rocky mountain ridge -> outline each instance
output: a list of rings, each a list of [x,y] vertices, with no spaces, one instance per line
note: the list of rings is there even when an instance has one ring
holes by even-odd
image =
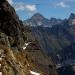
[[[58,75],[75,75],[75,14],[71,13],[68,19],[64,19],[64,20],[59,19],[59,20],[55,18],[53,18],[49,20],[38,14],[36,14],[33,16],[28,20],[24,21],[24,24],[31,25],[31,29],[32,33],[36,39],[37,39],[40,44],[41,48],[45,51],[43,52],[46,52],[49,57],[52,57],[52,59],[56,65],[57,71],[58,71]]]
[[[73,13],[71,13],[68,19],[62,19],[52,18],[48,19],[46,18],[41,14],[39,13],[34,14],[30,19],[24,21],[24,25],[25,24],[29,25],[30,22],[31,26],[40,26],[47,27],[51,27],[55,25],[64,25],[65,21],[66,22],[70,25],[75,25],[75,14]]]
[[[75,22],[74,24],[75,20],[74,22],[75,18],[75,14],[71,13],[68,19],[62,20],[60,18],[61,23],[58,22],[59,20],[55,18],[52,18],[49,20],[43,17],[41,14],[37,13],[35,14],[28,20],[26,20],[26,24],[24,20],[24,24],[32,25],[31,26],[32,33],[36,39],[38,39],[38,41],[39,41],[41,46],[43,49],[50,57],[51,54],[54,60],[55,58],[55,62],[56,60],[57,62],[59,57],[58,56],[59,54],[61,56],[61,60],[64,58],[65,59],[64,53],[65,55],[67,54],[66,51],[67,53],[66,49],[68,49],[68,47],[73,45],[73,49],[72,47],[69,49],[75,50],[74,49],[75,44],[74,46],[75,40]],[[69,55],[66,57],[71,57],[72,59],[72,56],[68,54]],[[69,50],[70,52],[68,53],[72,53],[71,50]],[[63,51],[64,49],[64,51],[63,55],[62,53]],[[40,21],[40,26],[39,24]],[[61,55],[62,54],[62,56]]]
[[[2,67],[1,65],[0,70],[3,74],[4,75],[33,75],[30,73],[35,72],[36,74],[36,72],[42,75],[57,75],[56,69],[54,64],[53,64],[52,60],[48,58],[46,54],[43,54],[43,51],[40,46],[38,42],[32,34],[30,27],[26,26],[23,26],[22,22],[16,14],[16,13],[13,7],[11,6],[10,5],[6,0],[0,0],[0,59],[2,56],[2,60],[0,60],[0,64],[2,64]]]

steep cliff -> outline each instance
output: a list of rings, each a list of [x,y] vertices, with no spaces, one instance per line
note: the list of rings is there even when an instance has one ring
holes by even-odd
[[[43,51],[40,46],[38,42],[32,35],[30,27],[26,26],[28,27],[23,26],[22,22],[21,22],[16,14],[16,13],[13,7],[11,6],[10,5],[6,0],[0,0],[0,58],[3,58],[0,60],[0,64],[2,64],[1,68],[0,66],[0,71],[2,71],[3,75],[32,75],[33,72],[37,72],[40,75],[57,75],[57,73],[55,69],[55,65],[53,63],[51,59],[50,60],[44,52],[43,54]]]

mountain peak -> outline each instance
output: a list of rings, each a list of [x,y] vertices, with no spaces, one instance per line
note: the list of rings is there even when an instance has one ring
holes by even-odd
[[[36,13],[32,16],[42,16],[42,14],[38,13]]]
[[[73,13],[71,13],[69,19],[75,19],[75,14]]]
[[[35,13],[32,17],[33,18],[38,18],[43,19],[45,17],[43,15],[39,13]]]

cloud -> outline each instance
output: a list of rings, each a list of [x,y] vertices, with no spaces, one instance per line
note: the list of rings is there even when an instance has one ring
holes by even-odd
[[[7,0],[15,9],[17,11],[25,11],[32,12],[36,12],[37,10],[37,6],[34,4],[26,4],[22,2],[13,2],[13,0]]]
[[[13,4],[13,0],[6,0],[12,5]]]
[[[25,6],[27,10],[33,12],[37,10],[36,5],[27,5]]]
[[[68,5],[63,2],[60,2],[56,4],[57,7],[68,8],[70,6]]]
[[[18,3],[16,3],[13,5],[16,11],[25,11],[32,12],[36,12],[37,10],[37,6],[33,4],[27,4],[20,2]]]

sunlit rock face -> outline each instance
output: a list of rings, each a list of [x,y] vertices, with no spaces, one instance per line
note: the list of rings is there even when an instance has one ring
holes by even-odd
[[[37,40],[33,37],[30,29],[28,28],[30,27],[27,27],[23,26],[22,21],[19,20],[18,16],[17,16],[15,11],[13,7],[11,7],[9,3],[5,0],[0,0],[0,57],[3,57],[1,58],[0,59],[0,63],[2,67],[2,69],[0,69],[1,70],[3,75],[41,75],[39,74],[44,75],[57,75],[56,68],[55,70],[55,65],[53,63],[51,59],[50,60],[44,52],[43,54],[43,51],[40,46]]]

